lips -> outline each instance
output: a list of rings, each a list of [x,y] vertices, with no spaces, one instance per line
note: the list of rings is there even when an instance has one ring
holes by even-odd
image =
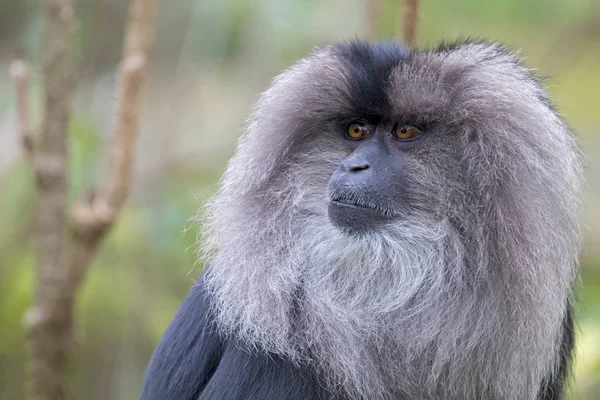
[[[332,203],[335,203],[336,205],[350,207],[369,209],[371,210],[378,211],[377,208],[374,207],[359,201],[355,199],[345,198],[336,198],[332,200]]]
[[[336,197],[332,199],[331,203],[337,206],[342,207],[353,209],[359,209],[373,211],[388,217],[393,214],[388,210],[373,203],[366,202],[355,198],[345,197]]]
[[[345,195],[332,196],[328,209],[329,218],[333,225],[340,228],[345,231],[353,234],[375,230],[392,220],[394,217],[391,211],[373,202],[369,201],[363,195],[359,200],[357,197]]]

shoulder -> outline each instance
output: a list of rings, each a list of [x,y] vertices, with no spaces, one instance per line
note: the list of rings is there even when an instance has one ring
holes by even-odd
[[[146,400],[159,399],[163,400],[174,399],[180,400],[196,398],[202,390],[214,372],[222,356],[223,346],[221,339],[214,326],[209,297],[203,285],[200,281],[191,290],[164,334],[150,361],[147,369],[141,399]]]

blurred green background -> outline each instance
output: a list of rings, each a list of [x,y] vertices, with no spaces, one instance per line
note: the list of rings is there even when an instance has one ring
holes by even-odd
[[[274,76],[316,46],[351,37],[363,37],[370,31],[366,0],[163,0],[159,16],[158,37],[146,94],[133,191],[120,220],[103,245],[81,290],[77,311],[77,343],[69,360],[68,399],[135,399],[151,352],[201,268],[194,256],[196,225],[192,219],[206,197],[212,194],[253,102]],[[517,0],[495,1],[465,0],[421,0],[418,44],[432,45],[442,38],[483,37],[498,40],[524,52],[529,67],[550,78],[546,83],[559,110],[579,134],[581,144],[587,154],[584,227],[585,247],[582,257],[582,284],[578,289],[579,339],[571,399],[600,399],[600,194],[600,0]],[[34,267],[33,238],[34,189],[32,171],[23,159],[16,132],[14,94],[8,71],[11,59],[22,55],[34,65],[31,96],[35,123],[39,122],[41,85],[39,70],[41,15],[38,0],[1,0],[0,5],[0,229],[0,400],[24,399],[24,341],[20,318],[31,300]],[[75,198],[101,178],[115,105],[114,89],[127,3],[122,0],[79,0],[77,43],[80,81],[71,128],[71,198]],[[377,31],[381,38],[393,38],[400,22],[400,0],[381,0],[383,9]]]

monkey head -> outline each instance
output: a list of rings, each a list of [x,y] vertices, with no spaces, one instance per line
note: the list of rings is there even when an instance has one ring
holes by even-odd
[[[561,334],[576,269],[580,239],[578,222],[582,164],[573,134],[556,113],[538,79],[522,65],[521,57],[498,44],[467,41],[427,50],[409,50],[398,44],[344,43],[320,49],[276,78],[258,101],[223,178],[219,192],[210,202],[203,217],[206,229],[200,239],[202,254],[208,262],[206,281],[214,297],[217,321],[221,329],[261,349],[321,367],[332,387],[342,386],[350,398],[384,399],[400,394],[408,398],[489,399],[534,399],[542,381],[552,374],[560,351]]]

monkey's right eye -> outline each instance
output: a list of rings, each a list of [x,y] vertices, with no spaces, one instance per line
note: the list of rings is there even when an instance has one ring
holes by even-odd
[[[357,123],[355,123],[348,126],[346,134],[349,139],[354,140],[360,140],[364,138],[368,132],[369,130],[367,126],[363,124]]]

